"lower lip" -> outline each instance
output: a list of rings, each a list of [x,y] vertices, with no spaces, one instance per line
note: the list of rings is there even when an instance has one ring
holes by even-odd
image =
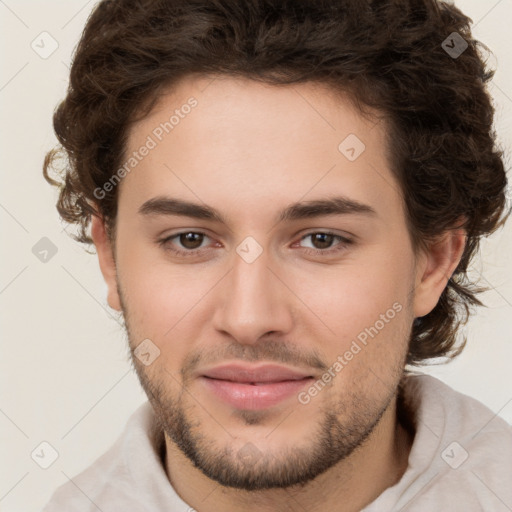
[[[251,410],[261,410],[278,404],[288,398],[299,393],[301,389],[311,382],[314,378],[310,377],[303,379],[252,385],[252,384],[236,382],[205,377],[201,377],[201,381],[220,399],[238,409]]]

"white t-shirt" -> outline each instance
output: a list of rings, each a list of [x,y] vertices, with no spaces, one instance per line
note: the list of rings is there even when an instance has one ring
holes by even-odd
[[[416,431],[406,471],[399,482],[386,490],[361,512],[379,512],[402,511],[425,512],[457,511],[472,512],[512,512],[512,427],[480,402],[454,390],[437,379],[427,375],[409,375],[404,382],[404,395],[410,409],[410,419]],[[123,433],[113,446],[87,469],[57,489],[42,512],[163,512],[190,512],[194,509],[178,496],[169,482],[162,462],[163,434],[154,431],[153,408],[146,402],[130,418]]]

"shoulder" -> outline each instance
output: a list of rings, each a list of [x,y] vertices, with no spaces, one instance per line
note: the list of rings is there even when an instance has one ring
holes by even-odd
[[[457,391],[438,379],[421,373],[420,375],[409,375],[404,379],[403,390],[406,401],[415,402],[414,411],[414,421],[418,424],[418,428],[429,427],[446,435],[454,435],[463,439],[467,439],[471,444],[478,443],[478,437],[493,434],[502,434],[506,437],[512,435],[512,426],[508,423],[495,412],[479,401],[467,395]]]
[[[429,375],[409,375],[404,382],[404,393],[409,403],[416,402],[413,419],[419,439],[424,441],[428,438],[435,438],[438,442],[444,459],[450,459],[453,451],[457,456],[457,449],[463,456],[463,450],[467,451],[467,460],[473,458],[473,464],[485,465],[486,467],[502,460],[512,470],[512,426],[501,417],[476,399],[455,390],[441,381]],[[499,445],[500,451],[495,450]]]
[[[411,499],[414,506],[411,510],[431,510],[436,507],[445,507],[452,503],[458,503],[461,509],[469,511],[477,510],[496,511],[512,507],[512,427],[504,419],[477,400],[455,390],[436,378],[426,375],[410,375],[404,379],[402,388],[403,398],[413,412],[411,419],[416,431],[409,459],[409,467],[394,491],[401,490],[399,503],[403,506]]]
[[[145,484],[140,479],[139,471],[156,467],[158,470],[158,455],[155,450],[152,437],[153,411],[148,401],[137,409],[129,419],[122,434],[110,449],[102,455],[90,466],[79,474],[71,478],[55,491],[43,512],[62,512],[66,510],[72,510],[76,512],[96,511],[102,509],[102,505],[115,503],[115,510],[122,510],[143,511],[143,507],[137,505],[140,494],[140,486]],[[105,510],[114,510],[110,506]]]

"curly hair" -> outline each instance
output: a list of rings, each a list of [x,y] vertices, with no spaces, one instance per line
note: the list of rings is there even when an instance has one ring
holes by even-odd
[[[460,325],[466,322],[473,306],[482,304],[476,296],[482,290],[468,277],[468,266],[478,248],[480,239],[496,230],[508,217],[505,194],[507,182],[502,153],[498,147],[493,129],[494,109],[486,87],[495,72],[486,68],[484,53],[488,48],[472,37],[470,27],[472,20],[451,4],[432,0],[103,0],[93,9],[74,53],[67,95],[54,111],[53,126],[60,145],[46,153],[43,172],[46,180],[60,188],[57,208],[62,219],[79,227],[74,239],[87,244],[92,243],[88,230],[92,214],[103,217],[110,237],[114,233],[117,208],[117,186],[98,200],[93,191],[104,185],[121,165],[130,125],[150,112],[160,94],[176,85],[180,79],[190,74],[240,76],[276,86],[316,81],[348,95],[363,115],[377,110],[386,120],[390,166],[402,188],[410,234],[415,248],[456,227],[466,229],[467,241],[463,255],[434,309],[412,325],[407,364],[418,365],[437,357],[453,358],[461,352],[467,340],[457,337]],[[447,40],[454,46],[454,35],[468,47],[459,55],[450,55],[442,43]]]

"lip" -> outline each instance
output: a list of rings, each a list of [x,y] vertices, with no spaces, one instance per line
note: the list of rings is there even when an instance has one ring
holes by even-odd
[[[302,388],[310,383],[314,378],[310,373],[273,364],[253,366],[238,364],[226,364],[202,371],[199,379],[206,389],[221,400],[238,409],[253,410],[262,410],[276,405],[290,397],[298,394]]]
[[[275,382],[299,380],[308,377],[312,377],[311,373],[274,364],[267,364],[255,366],[231,363],[204,370],[201,375],[214,379],[224,380],[242,383],[271,383]]]

